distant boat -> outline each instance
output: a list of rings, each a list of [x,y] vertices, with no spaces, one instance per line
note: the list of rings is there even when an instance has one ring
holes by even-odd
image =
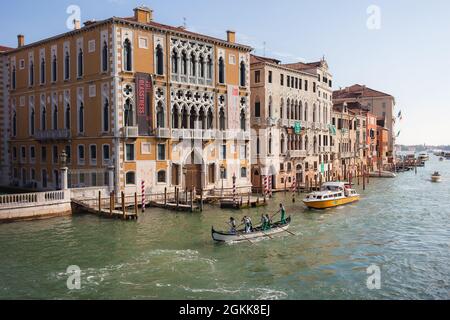
[[[419,161],[424,162],[429,160],[429,156],[428,154],[423,152],[424,153],[420,153],[418,157]]]
[[[434,172],[432,176],[431,177],[431,181],[434,182],[440,182],[441,180],[441,176],[439,172]]]
[[[441,161],[444,161],[444,159],[445,158],[441,157],[440,156],[439,161],[443,162]]]
[[[369,177],[376,178],[395,178],[397,175],[395,173],[388,171],[379,171],[377,172],[373,172],[369,173]]]

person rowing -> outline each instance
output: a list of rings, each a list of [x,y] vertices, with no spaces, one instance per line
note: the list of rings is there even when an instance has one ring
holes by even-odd
[[[250,218],[251,217],[244,216],[244,218],[242,220],[243,224],[245,224],[245,233],[251,233],[252,231],[252,222]]]
[[[282,224],[286,224],[286,210],[283,204],[281,202],[280,204],[280,210],[275,214],[281,213],[281,222]]]
[[[235,234],[237,232],[236,227],[236,220],[232,217],[230,217],[230,219],[228,223],[230,226],[230,233]]]

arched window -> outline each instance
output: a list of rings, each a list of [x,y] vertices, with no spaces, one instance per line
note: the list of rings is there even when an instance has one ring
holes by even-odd
[[[269,155],[273,154],[272,153],[272,140],[273,142],[272,138],[272,134],[269,134],[268,150]]]
[[[240,83],[241,87],[245,87],[246,85],[246,66],[244,61],[243,60],[240,64]]]
[[[68,80],[70,77],[70,57],[69,52],[66,52],[65,57],[65,69],[64,67],[65,75],[65,80]]]
[[[68,104],[66,105],[65,114],[65,129],[70,130],[71,126],[71,113],[70,104]]]
[[[171,56],[172,64],[172,73],[177,74],[178,74],[179,70],[178,69],[178,54],[176,50],[174,49],[172,53],[172,58]]]
[[[317,108],[315,104],[313,106],[313,122],[317,122]]]
[[[30,86],[33,86],[34,84],[34,64],[31,60],[29,68],[29,82]]]
[[[127,172],[126,175],[126,185],[135,185],[136,183],[136,176],[135,172]]]
[[[46,130],[46,107],[44,106],[42,107],[41,116],[41,130],[44,131]]]
[[[245,111],[246,110],[242,109],[240,115],[240,126],[242,131],[246,131],[247,130],[246,123],[246,116]]]
[[[126,127],[134,126],[133,125],[134,121],[133,120],[133,106],[130,99],[127,99],[125,103],[124,110],[124,123]]]
[[[157,173],[157,182],[160,183],[166,183],[166,171],[162,170]]]
[[[224,108],[221,108],[219,114],[219,130],[224,131],[225,129],[225,113]]]
[[[197,119],[198,117],[197,112],[194,107],[191,108],[190,117],[190,129],[196,129],[196,125]]]
[[[104,132],[108,132],[109,130],[109,113],[110,115],[109,106],[109,100],[107,99],[105,99],[103,107],[103,130]]]
[[[187,75],[187,67],[188,69],[187,62],[187,55],[185,51],[182,52],[181,61],[182,59],[181,64],[181,71],[182,75]]]
[[[290,119],[290,99],[287,99],[286,112],[287,119]]]
[[[52,60],[52,82],[56,82],[57,80],[57,60],[56,55],[53,55]]]
[[[261,138],[257,137],[256,144],[256,152],[258,156],[260,153],[260,139]]]
[[[157,45],[156,50],[156,70],[157,75],[163,75],[164,73],[164,63],[163,50],[161,46],[162,45]]]
[[[58,128],[58,110],[56,105],[53,106],[52,123],[52,128],[53,130],[57,130]]]
[[[123,46],[124,48],[124,70],[127,71],[132,71],[132,52],[131,43],[129,39],[126,39],[124,42]]]
[[[284,110],[283,106],[284,102],[282,98],[280,104],[280,118],[283,119],[284,119],[284,112],[283,108]]]
[[[156,108],[157,114],[157,128],[165,128],[164,110],[163,106],[161,102],[158,102],[157,109]]]
[[[301,100],[299,103],[299,114],[300,120],[303,120],[304,119],[303,104]]]
[[[17,116],[16,111],[13,111],[12,122],[12,135],[15,137],[17,134]]]
[[[308,105],[309,104],[305,103],[305,110],[304,121],[309,121],[308,112]]]
[[[78,123],[78,131],[81,133],[85,132],[84,131],[84,105],[81,101],[79,108]]]
[[[295,120],[295,107],[293,99],[291,102],[291,119],[294,120]]]
[[[305,136],[305,139],[304,150],[306,150],[309,155],[309,140],[308,136]]]
[[[213,113],[211,109],[208,110],[207,119],[207,129],[213,129]]]
[[[281,135],[280,144],[280,150],[283,155],[285,152],[285,138],[283,134]]]
[[[197,64],[196,58],[194,53],[192,52],[190,56],[190,75],[192,76],[196,76],[196,62]]]
[[[16,68],[15,65],[12,69],[12,89],[16,89]]]
[[[199,60],[199,65],[200,77],[203,78],[205,77],[205,63],[203,55],[200,55]]]
[[[268,115],[271,119],[273,116],[273,107],[272,98],[273,97],[269,96],[268,114]]]
[[[172,110],[172,128],[178,129],[179,127],[179,111],[177,106],[174,106]]]
[[[44,84],[45,82],[45,60],[43,57],[41,60],[40,72],[40,76],[41,84]]]
[[[80,47],[80,49],[78,53],[78,77],[82,77],[83,75],[84,65],[83,67],[84,60],[83,55],[83,51]]]
[[[30,114],[30,135],[34,135],[35,133],[35,112],[34,108],[32,108]]]
[[[294,119],[297,120],[298,120],[298,103],[299,102],[295,101],[294,108]]]
[[[200,125],[200,129],[205,130],[206,128],[206,118],[204,108],[202,107],[199,112],[199,119]]]
[[[182,129],[188,129],[188,113],[187,108],[185,105],[182,110],[182,124],[181,122]]]
[[[208,79],[212,79],[213,71],[213,64],[212,59],[210,55],[208,55],[207,62],[207,77]]]
[[[219,59],[219,82],[220,84],[224,84],[225,82],[225,65],[224,60],[221,56]]]
[[[108,70],[108,46],[106,41],[104,41],[102,51],[102,71],[105,72]]]

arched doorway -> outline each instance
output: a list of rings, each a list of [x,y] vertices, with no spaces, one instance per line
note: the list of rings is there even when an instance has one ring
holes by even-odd
[[[297,184],[303,184],[304,175],[303,170],[303,169],[302,165],[298,164],[300,165],[297,165],[296,170],[296,178]]]
[[[261,188],[261,178],[260,171],[257,167],[256,169],[253,169],[252,174],[252,183],[253,187],[257,190],[260,190]]]
[[[190,155],[187,158],[184,165],[183,170],[185,185],[185,190],[189,192],[195,189],[196,193],[200,193],[203,188],[202,182],[203,172],[202,168],[203,166],[203,159],[197,155],[197,157],[195,151],[192,151]]]

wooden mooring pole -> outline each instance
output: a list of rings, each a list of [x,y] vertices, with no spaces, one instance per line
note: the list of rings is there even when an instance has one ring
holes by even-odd
[[[126,217],[126,213],[125,200],[125,196],[124,192],[121,192],[121,199],[122,209],[123,219],[127,218]]]
[[[101,191],[99,191],[98,196],[98,212],[100,215],[102,211],[101,198]]]
[[[114,193],[115,192],[111,192],[110,195],[110,199],[109,212],[110,216],[112,216],[113,208],[114,199],[113,201]]]
[[[138,202],[137,193],[136,191],[134,196],[135,206],[135,215],[137,218],[138,212]]]

